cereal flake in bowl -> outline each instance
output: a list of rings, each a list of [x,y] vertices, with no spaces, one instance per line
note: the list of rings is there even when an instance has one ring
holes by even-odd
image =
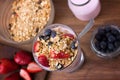
[[[37,33],[41,31],[50,21],[51,24],[52,20],[49,18],[52,18],[53,17],[52,12],[53,14],[52,10],[53,12],[52,7],[54,6],[51,6],[51,0],[15,0],[12,5],[11,12],[12,10],[12,13],[10,17],[9,25],[8,29],[11,37],[14,41],[19,42],[20,42],[24,41],[29,40],[37,35]],[[52,14],[52,17],[51,16]]]

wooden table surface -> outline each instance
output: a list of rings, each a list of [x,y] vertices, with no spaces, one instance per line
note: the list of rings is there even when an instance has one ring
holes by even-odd
[[[81,47],[84,51],[85,59],[85,61],[82,67],[77,71],[72,73],[54,72],[49,72],[47,76],[46,75],[46,80],[120,80],[120,57],[117,57],[113,59],[109,60],[103,59],[98,57],[91,51],[90,44],[90,40],[92,32],[100,25],[105,24],[109,24],[107,23],[114,24],[120,26],[120,0],[99,0],[101,1],[102,9],[99,16],[95,19],[95,23],[93,27],[86,35],[82,37],[81,42]],[[84,22],[77,19],[74,16],[71,12],[68,7],[67,0],[53,0],[55,8],[55,18],[54,23],[60,23],[68,25],[72,27],[77,33],[81,32],[81,31],[88,22]]]

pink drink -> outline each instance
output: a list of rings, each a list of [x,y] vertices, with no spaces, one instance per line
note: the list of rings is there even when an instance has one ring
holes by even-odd
[[[68,3],[69,7],[75,16],[80,20],[87,21],[96,17],[97,17],[97,16],[99,13],[101,9],[100,1],[98,0],[68,0]]]

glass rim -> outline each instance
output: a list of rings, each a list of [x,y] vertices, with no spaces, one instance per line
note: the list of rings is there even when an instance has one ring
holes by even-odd
[[[54,24],[52,24],[45,27],[42,31],[38,33],[38,35],[34,38],[32,48],[32,54],[34,58],[34,59],[37,63],[37,64],[43,68],[44,69],[48,71],[62,71],[67,68],[72,64],[73,64],[73,63],[77,57],[77,56],[79,53],[81,57],[81,53],[78,52],[81,51],[80,44],[80,40],[79,42],[78,36],[74,30],[70,27],[66,25],[57,23]],[[39,63],[37,59],[38,59],[35,54],[34,51],[34,44],[37,39],[41,33],[42,34],[44,31],[44,30],[56,27],[59,27],[57,26],[69,28],[73,33],[74,31],[75,38],[76,36],[76,40],[78,43],[78,49],[77,47],[78,51],[73,61],[67,66],[61,69],[55,70],[50,70],[48,66],[48,68]]]
[[[120,52],[120,47],[115,50],[116,51],[110,52],[105,52],[107,53],[103,52],[102,52],[96,49],[94,41],[95,37],[95,35],[98,31],[99,28],[101,28],[101,27],[96,27],[98,28],[94,30],[92,34],[91,41],[90,39],[91,48],[95,53],[97,55],[101,57],[110,58],[116,57],[116,56],[120,54],[120,53],[119,50]],[[120,29],[118,28],[119,27],[113,24],[108,24],[106,25],[111,25],[109,26],[118,30],[120,33]],[[102,27],[103,29],[105,25],[103,25],[103,27]]]
[[[9,14],[11,9],[12,4],[14,1],[12,0],[12,2],[10,1],[8,1],[12,3],[10,5],[9,3],[9,5],[5,7],[4,14],[0,15],[3,16],[4,16],[6,17],[3,17],[1,18],[5,18],[5,19],[3,23],[5,24],[3,27],[3,28],[6,33],[7,34],[3,37],[1,38],[5,38],[3,39],[7,42],[11,42],[9,43],[15,44],[22,45],[30,43],[33,41],[35,36],[34,36],[29,39],[22,41],[18,42],[20,41],[16,41],[12,39],[10,34],[8,28],[9,25],[6,25],[6,23],[5,20],[9,19],[7,16],[8,16],[9,15],[12,16]],[[53,15],[55,14],[54,7],[52,0],[50,0],[51,11],[50,12],[49,19],[46,24],[45,24],[43,29],[47,26],[51,24],[52,24],[53,20],[54,20],[54,16]],[[36,36],[38,34],[37,32]],[[6,12],[6,10],[7,10],[7,11]],[[7,15],[6,16],[4,15]],[[10,40],[7,40],[8,39]]]
[[[73,2],[70,0],[71,3],[76,6],[83,6],[89,3],[91,0],[87,0],[87,1],[81,4],[77,4]]]

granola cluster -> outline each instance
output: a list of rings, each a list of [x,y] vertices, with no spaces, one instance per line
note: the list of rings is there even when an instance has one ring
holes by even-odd
[[[34,47],[34,52],[35,56],[37,56],[39,63],[46,67],[47,67],[51,70],[59,70],[64,68],[71,64],[72,62],[75,58],[78,52],[78,42],[76,40],[75,36],[72,34],[66,31],[66,32],[61,31],[60,28],[59,26],[59,28],[47,29],[45,31],[42,35],[39,36],[35,42]]]
[[[28,40],[32,37],[36,36],[37,33],[42,30],[47,23],[49,19],[51,10],[51,7],[50,0],[15,0],[12,5],[12,14],[10,18],[9,27],[8,29],[12,39],[18,42],[19,42],[23,41]]]

